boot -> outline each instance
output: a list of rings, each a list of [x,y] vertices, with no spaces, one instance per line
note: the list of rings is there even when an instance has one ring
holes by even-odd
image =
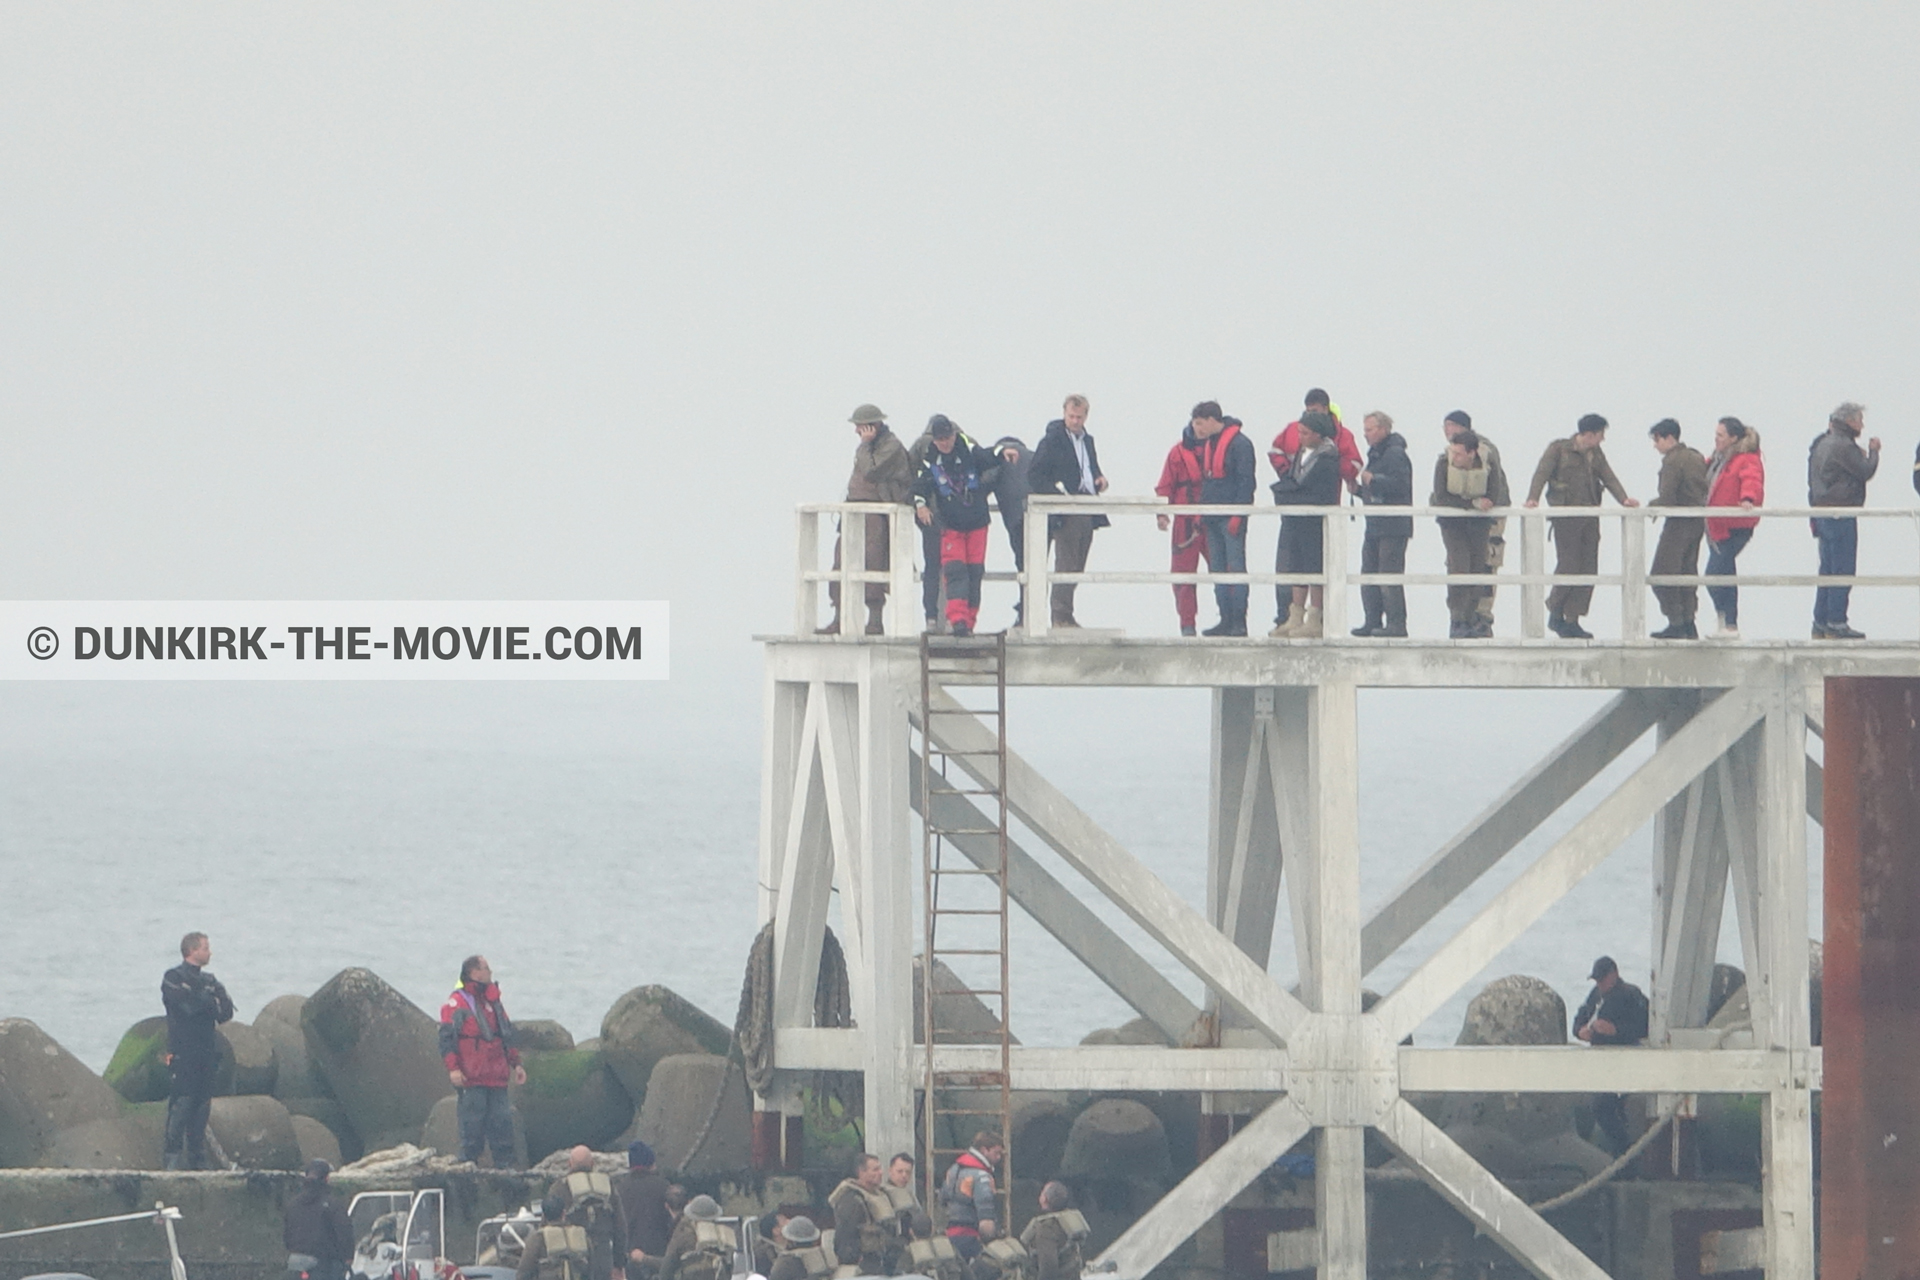
[[[1372,633],[1378,638],[1407,638],[1408,634],[1405,618],[1396,619],[1390,618]]]
[[[1294,629],[1300,621],[1289,606],[1289,611],[1277,620],[1276,624],[1269,633],[1269,638],[1291,638]]]
[[[868,608],[868,616],[865,629],[865,633],[870,636],[878,636],[884,634],[884,605],[870,604]]]
[[[1320,639],[1323,635],[1323,609],[1308,606],[1304,611],[1304,620],[1292,630],[1290,639]]]
[[[1650,638],[1658,640],[1677,640],[1689,638],[1687,632],[1690,628],[1683,622],[1669,620],[1668,625],[1662,629],[1652,633]]]
[[[1202,635],[1212,637],[1244,637],[1247,633],[1244,613],[1236,616],[1231,615],[1223,616],[1217,625],[1202,631]]]
[[[816,629],[815,635],[839,635],[841,624],[839,606],[835,604],[833,616],[827,624]]]
[[[1737,625],[1729,621],[1725,613],[1716,612],[1716,630],[1714,639],[1738,639],[1740,635]]]
[[[1384,633],[1384,625],[1379,619],[1369,619],[1360,626],[1352,629],[1350,633],[1353,637],[1362,638],[1378,636]]]

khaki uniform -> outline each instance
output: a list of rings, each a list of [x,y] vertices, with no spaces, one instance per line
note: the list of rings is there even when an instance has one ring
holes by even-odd
[[[841,1182],[829,1196],[828,1203],[834,1211],[834,1241],[836,1257],[841,1264],[858,1266],[861,1274],[876,1275],[894,1274],[888,1268],[890,1257],[894,1255],[900,1235],[896,1213],[886,1194],[878,1190],[869,1192],[852,1178]]]
[[[959,1255],[950,1238],[943,1235],[925,1239],[915,1239],[908,1244],[905,1257],[907,1271],[931,1277],[935,1280],[969,1280],[967,1264]]]
[[[603,1280],[608,1272],[594,1270],[591,1257],[592,1247],[586,1230],[579,1225],[543,1225],[528,1241],[516,1270],[516,1280]]]
[[[971,1280],[1032,1280],[1032,1257],[1021,1240],[1002,1235],[984,1244],[981,1253],[971,1262]]]
[[[1430,505],[1473,509],[1477,500],[1484,497],[1497,507],[1509,505],[1505,474],[1481,456],[1482,466],[1464,471],[1452,467],[1446,452],[1437,459]],[[1438,522],[1447,553],[1447,570],[1453,574],[1483,574],[1489,572],[1488,554],[1491,520],[1481,517],[1441,518]],[[1469,626],[1484,620],[1483,601],[1491,595],[1491,587],[1464,584],[1447,588],[1447,599],[1450,618],[1456,627]]]
[[[1088,1223],[1078,1210],[1068,1209],[1038,1216],[1031,1220],[1020,1239],[1033,1259],[1034,1280],[1079,1280],[1084,1267],[1083,1242],[1089,1234]]]
[[[1608,463],[1601,445],[1582,452],[1570,437],[1552,441],[1542,457],[1530,484],[1527,501],[1538,501],[1544,491],[1549,506],[1598,506],[1604,491],[1612,494],[1617,502],[1626,503],[1629,496]],[[1598,574],[1600,526],[1597,516],[1556,518],[1550,522],[1557,555],[1555,574]],[[1589,586],[1556,585],[1547,598],[1549,613],[1575,623],[1590,610],[1593,588]]]
[[[1506,518],[1487,520],[1487,548],[1484,572],[1497,573],[1504,564],[1506,545]],[[1480,455],[1490,471],[1498,476],[1499,489],[1504,493],[1509,489],[1498,447],[1477,432],[1480,443]],[[1490,624],[1493,619],[1496,588],[1488,585],[1478,602],[1478,615]],[[1507,505],[1504,498],[1499,505]]]
[[[738,1243],[732,1229],[716,1222],[702,1222],[683,1214],[670,1239],[661,1267],[661,1280],[726,1280],[732,1273],[733,1255]]]
[[[915,467],[899,437],[883,424],[872,441],[858,442],[846,497],[846,501],[906,503]],[[890,564],[890,521],[883,515],[866,516],[864,567],[869,570],[886,570]],[[866,582],[863,597],[871,610],[883,605],[889,589],[885,582]],[[829,582],[829,597],[837,613],[840,602],[838,581]],[[841,538],[836,539],[832,565],[837,570],[841,564]]]
[[[1699,452],[1681,443],[1664,454],[1659,480],[1659,493],[1651,505],[1675,507],[1705,507],[1709,490],[1705,460]],[[1650,570],[1655,575],[1691,575],[1698,572],[1698,555],[1706,521],[1699,517],[1665,518]],[[1663,613],[1671,624],[1691,624],[1697,613],[1697,587],[1657,586],[1652,589]]]
[[[823,1280],[834,1273],[835,1267],[834,1259],[816,1243],[802,1248],[782,1247],[777,1251],[766,1280]]]
[[[623,1271],[629,1255],[624,1211],[607,1175],[591,1170],[569,1172],[554,1181],[547,1194],[561,1202],[564,1221],[585,1227],[593,1249],[593,1268],[596,1276],[608,1276],[617,1270]]]

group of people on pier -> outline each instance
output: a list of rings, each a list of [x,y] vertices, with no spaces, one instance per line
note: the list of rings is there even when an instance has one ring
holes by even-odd
[[[923,601],[928,628],[967,636],[977,627],[993,498],[1019,571],[1025,568],[1025,519],[1028,495],[1099,496],[1109,487],[1088,422],[1088,398],[1071,394],[1034,449],[1012,435],[982,446],[940,414],[910,446],[891,430],[878,406],[863,404],[850,417],[859,437],[847,500],[911,504],[923,538]],[[1386,412],[1366,413],[1358,440],[1325,390],[1316,388],[1266,451],[1274,503],[1283,510],[1274,573],[1317,577],[1325,571],[1324,516],[1284,509],[1339,506],[1348,496],[1367,507],[1360,573],[1403,575],[1415,521],[1389,509],[1414,506],[1420,495],[1407,442]],[[1738,557],[1752,539],[1766,494],[1760,433],[1733,416],[1715,423],[1711,455],[1683,442],[1680,423],[1665,417],[1647,431],[1661,464],[1652,507],[1723,509],[1724,515],[1664,517],[1650,572],[1655,576],[1696,576],[1702,542],[1707,548],[1706,576],[1731,579],[1708,587],[1720,640],[1739,637]],[[1469,579],[1446,588],[1450,639],[1491,638],[1495,588],[1471,578],[1497,573],[1506,558],[1506,520],[1499,512],[1516,504],[1500,452],[1464,410],[1454,410],[1441,423],[1446,445],[1435,460],[1426,504],[1462,512],[1437,518],[1449,574]],[[1866,486],[1878,470],[1882,442],[1864,434],[1865,407],[1849,401],[1836,408],[1808,451],[1808,506],[1836,511],[1811,520],[1823,578],[1855,574],[1858,520],[1842,512],[1865,505]],[[1260,473],[1255,446],[1243,423],[1210,400],[1197,404],[1163,464],[1155,492],[1173,506],[1253,504]],[[1525,507],[1596,508],[1607,494],[1624,507],[1639,507],[1605,456],[1606,418],[1590,412],[1541,455],[1521,501]],[[1167,512],[1157,522],[1171,537],[1171,572],[1247,573],[1246,517]],[[1216,583],[1218,622],[1200,632],[1196,586],[1176,583],[1172,590],[1182,636],[1246,637],[1250,591],[1246,583]],[[1600,518],[1569,514],[1550,520],[1558,577],[1599,574]],[[1095,532],[1110,523],[1105,515],[1055,511],[1047,515],[1054,574],[1084,573]],[[1323,637],[1323,585],[1279,583],[1271,638],[1316,639]],[[1407,637],[1407,593],[1402,585],[1365,583],[1358,637]],[[1585,639],[1593,585],[1560,584],[1547,595],[1547,627],[1560,638]],[[1655,640],[1699,640],[1697,590],[1691,584],[1652,587],[1666,623]],[[1850,586],[1819,586],[1810,630],[1814,639],[1863,640],[1848,620]],[[890,562],[889,521],[870,515],[865,528],[865,568],[884,570]],[[1075,583],[1055,583],[1049,600],[1052,628],[1075,628]],[[886,583],[866,582],[867,634],[881,635]],[[838,582],[829,585],[834,617],[820,632],[837,635],[843,624]],[[1913,481],[1920,491],[1919,449]]]

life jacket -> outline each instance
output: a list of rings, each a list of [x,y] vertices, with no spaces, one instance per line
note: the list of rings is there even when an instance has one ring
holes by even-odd
[[[860,1224],[860,1248],[863,1255],[884,1256],[897,1241],[899,1226],[897,1212],[888,1196],[883,1191],[869,1191],[853,1179],[845,1179],[829,1196],[829,1205],[837,1211],[848,1195],[857,1196],[866,1212],[866,1220]]]
[[[799,1248],[785,1247],[778,1251],[777,1257],[792,1257],[798,1260],[805,1269],[807,1280],[823,1280],[835,1271],[836,1263],[819,1244]]]
[[[586,1228],[573,1224],[541,1226],[539,1233],[544,1252],[539,1264],[539,1280],[589,1280],[591,1273],[591,1245]]]
[[[947,1171],[940,1190],[941,1201],[946,1210],[949,1229],[957,1228],[970,1233],[977,1231],[979,1216],[974,1197],[977,1180],[983,1177],[992,1185],[992,1173],[971,1150],[957,1158]]]
[[[721,1223],[693,1220],[692,1225],[693,1247],[681,1255],[676,1274],[691,1280],[722,1280],[731,1275],[737,1242],[733,1229]]]
[[[1023,1276],[1029,1272],[1032,1257],[1020,1240],[1010,1236],[1002,1235],[984,1245],[981,1256],[992,1264],[1003,1277]]]
[[[1060,1273],[1075,1278],[1084,1270],[1083,1242],[1090,1236],[1090,1228],[1084,1216],[1079,1210],[1070,1208],[1036,1216],[1029,1223],[1020,1240],[1032,1250],[1037,1234],[1051,1226],[1064,1234],[1066,1242],[1059,1252]]]
[[[612,1188],[608,1175],[595,1171],[577,1171],[569,1174],[566,1179],[569,1202],[565,1215],[565,1222],[585,1228],[596,1235],[601,1234],[612,1220]]]
[[[1225,477],[1224,469],[1228,447],[1241,433],[1241,426],[1237,421],[1228,423],[1221,432],[1202,443],[1202,473],[1204,479],[1221,479]]]
[[[959,1262],[959,1255],[950,1238],[943,1235],[925,1239],[917,1239],[911,1242],[908,1248],[909,1259],[916,1270],[932,1276],[942,1262]]]
[[[1490,470],[1483,461],[1481,467],[1464,469],[1457,467],[1449,460],[1447,464],[1447,492],[1454,496],[1475,500],[1487,496],[1490,476]]]
[[[896,1217],[909,1214],[918,1208],[918,1202],[910,1186],[897,1186],[889,1182],[883,1185],[882,1191],[888,1202],[892,1214]]]

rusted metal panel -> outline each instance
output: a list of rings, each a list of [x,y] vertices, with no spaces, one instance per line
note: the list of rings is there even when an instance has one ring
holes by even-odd
[[[1824,1095],[1822,1101],[1822,1274],[1856,1280],[1911,1278],[1920,1249],[1920,793],[1920,679],[1834,678],[1827,680],[1824,784],[1825,882],[1825,945],[1823,987]]]

